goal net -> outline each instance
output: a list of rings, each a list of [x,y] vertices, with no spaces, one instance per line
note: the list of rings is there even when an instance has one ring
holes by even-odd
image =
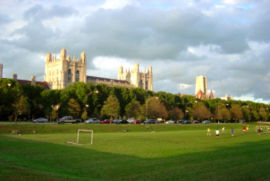
[[[93,130],[82,129],[78,129],[77,131],[77,135],[76,140],[75,142],[70,141],[66,143],[72,144],[79,145],[92,145],[93,143]],[[80,134],[81,132],[88,133],[89,133],[90,136],[87,138],[88,142],[89,143],[80,143]]]

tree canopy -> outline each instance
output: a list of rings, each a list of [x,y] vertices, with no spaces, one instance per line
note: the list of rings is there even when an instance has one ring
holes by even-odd
[[[138,119],[153,118],[174,119],[172,120],[184,119],[199,119],[197,120],[209,119],[213,121],[237,122],[243,119],[250,122],[255,121],[270,121],[270,105],[248,101],[231,100],[227,101],[217,98],[200,100],[191,95],[180,96],[172,93],[147,91],[140,88],[112,87],[101,84],[95,85],[88,83],[77,82],[62,90],[47,90],[37,85],[29,84],[20,85],[18,82],[12,79],[0,79],[0,121],[13,120],[18,116],[18,120],[31,120],[40,117],[46,117],[51,120],[55,120],[60,117],[68,115],[72,115],[77,118],[100,117],[108,118],[127,117],[133,117]]]

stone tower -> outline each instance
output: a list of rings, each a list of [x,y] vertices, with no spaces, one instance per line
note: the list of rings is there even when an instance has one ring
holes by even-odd
[[[199,75],[201,76],[196,76],[196,81],[195,92],[195,96],[199,91],[203,91],[201,92],[205,95],[207,95],[207,77],[205,76]]]
[[[71,60],[70,56],[67,55],[66,51],[67,50],[63,48],[60,52],[60,59],[57,59],[55,55],[54,56],[49,52],[46,57],[45,70],[45,74],[44,79],[49,85],[51,89],[63,89],[67,87],[69,85],[75,82],[82,82],[86,83],[86,72],[87,62],[85,52],[82,52],[80,58],[78,59],[75,57]]]
[[[3,75],[3,64],[0,64],[0,79],[2,79]]]
[[[128,70],[124,71],[122,66],[119,67],[118,72],[118,80],[125,80],[135,87],[140,87],[146,90],[153,90],[153,78],[152,67],[150,66],[148,67],[148,71],[140,72],[139,68],[139,64],[135,64],[134,68],[132,70]]]

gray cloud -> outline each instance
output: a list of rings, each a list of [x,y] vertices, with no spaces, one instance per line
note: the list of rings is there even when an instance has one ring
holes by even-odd
[[[114,9],[97,8],[100,4],[95,1],[93,7],[87,3],[81,1],[76,4],[62,6],[64,1],[60,3],[50,2],[46,5],[41,2],[25,9],[18,19],[26,21],[26,25],[11,32],[10,37],[20,35],[22,38],[0,39],[0,50],[6,54],[0,56],[0,61],[7,67],[6,71],[11,72],[17,71],[27,77],[31,76],[27,68],[18,69],[17,66],[23,66],[27,62],[33,70],[35,66],[38,71],[32,72],[42,75],[44,64],[42,58],[47,52],[58,53],[62,47],[65,47],[70,55],[79,56],[81,51],[86,51],[89,69],[95,69],[91,60],[98,56],[111,56],[124,58],[134,63],[137,59],[142,64],[153,65],[155,90],[163,90],[172,92],[187,91],[192,95],[194,86],[184,90],[179,90],[179,83],[194,85],[196,75],[203,74],[208,76],[209,87],[215,90],[217,96],[222,96],[227,93],[236,96],[251,94],[256,98],[262,98],[266,100],[270,100],[269,92],[270,88],[269,83],[270,74],[267,68],[269,64],[268,58],[270,53],[269,45],[270,41],[270,19],[268,15],[270,10],[270,1],[239,1],[235,4],[226,4],[221,2],[203,1],[194,0],[186,2],[158,0],[160,1],[137,1],[136,5],[130,4],[122,8]],[[0,14],[0,23],[8,23],[17,20],[9,19],[9,14]]]

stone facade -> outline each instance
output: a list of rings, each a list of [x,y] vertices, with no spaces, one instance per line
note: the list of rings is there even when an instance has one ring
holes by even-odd
[[[90,82],[94,84],[105,84],[109,86],[122,86],[131,88],[133,87],[135,87],[128,82],[129,81],[120,80],[105,78],[93,76],[87,76],[87,82]]]
[[[66,51],[67,50],[63,48],[60,53],[60,58],[58,59],[50,53],[47,54],[45,68],[45,72],[44,79],[49,85],[51,89],[63,89],[67,87],[69,85],[75,82],[85,82],[86,84],[86,70],[87,62],[85,52],[81,52],[81,57],[78,59],[75,57],[71,60],[70,56],[67,56]]]
[[[45,72],[44,79],[49,85],[51,89],[64,89],[69,85],[75,82],[90,82],[94,84],[105,84],[111,86],[137,87],[141,87],[147,90],[153,90],[153,81],[152,66],[148,67],[148,71],[143,73],[139,72],[139,64],[136,64],[134,69],[125,73],[123,71],[123,67],[119,68],[118,76],[118,80],[114,79],[105,78],[92,76],[87,76],[86,73],[87,63],[86,56],[84,52],[81,53],[81,57],[77,60],[75,57],[71,60],[70,56],[67,56],[65,48],[63,48],[60,53],[60,58],[58,59],[50,53],[47,54],[45,66]]]
[[[3,64],[0,64],[0,80],[3,76]]]
[[[128,82],[135,87],[140,87],[146,90],[153,90],[153,78],[152,67],[150,66],[148,67],[148,71],[140,72],[139,68],[139,64],[135,64],[134,68],[130,71],[131,70],[126,70],[124,71],[122,66],[119,67],[118,74],[118,80],[124,80]]]
[[[200,91],[202,91],[203,94],[207,95],[207,90],[208,92],[207,87],[207,77],[205,76],[200,75],[202,76],[196,76],[196,82],[195,91],[195,95]]]

